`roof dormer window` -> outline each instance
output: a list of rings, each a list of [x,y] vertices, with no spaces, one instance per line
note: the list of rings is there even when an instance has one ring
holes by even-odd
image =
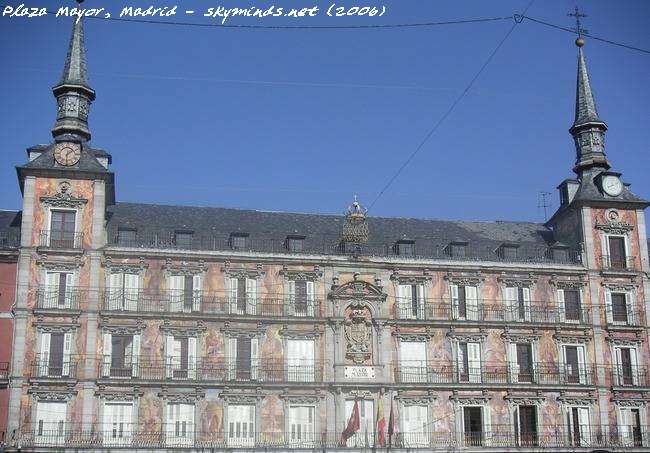
[[[237,232],[235,233],[231,233],[230,238],[230,245],[232,249],[237,250],[242,250],[246,249],[248,244],[249,234],[247,233]]]
[[[304,244],[305,236],[287,236],[286,241],[286,247],[289,252],[298,253],[302,252],[304,249]]]
[[[397,241],[395,245],[395,251],[397,255],[402,256],[411,257],[415,256],[415,241],[407,239],[402,239]]]

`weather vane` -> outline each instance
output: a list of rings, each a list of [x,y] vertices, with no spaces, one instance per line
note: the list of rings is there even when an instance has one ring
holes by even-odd
[[[589,32],[586,28],[582,28],[581,23],[581,18],[587,17],[587,15],[583,13],[582,14],[576,5],[574,12],[566,14],[571,17],[575,17],[576,27],[572,29],[578,36],[576,40],[576,45],[581,48],[584,44],[584,40],[583,35]]]

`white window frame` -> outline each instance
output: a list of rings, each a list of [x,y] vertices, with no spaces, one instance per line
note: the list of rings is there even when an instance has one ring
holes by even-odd
[[[622,406],[617,403],[616,408],[617,425],[619,434],[619,440],[624,447],[634,447],[634,441],[629,430],[630,425],[624,423],[624,412],[633,410],[638,408],[641,428],[647,426],[647,407],[645,404],[637,406]],[[642,442],[642,446],[648,446],[647,438],[643,432],[641,438]]]
[[[603,232],[601,236],[601,244],[602,252],[606,252],[608,268],[612,268],[611,255],[610,245],[609,238],[612,237],[623,238],[625,255],[625,260],[624,267],[620,270],[624,270],[628,269],[628,261],[631,257],[630,254],[630,250],[629,239],[628,234],[612,234]],[[601,263],[602,265],[606,263]],[[602,253],[603,255],[606,253]]]
[[[170,305],[169,310],[176,313],[181,312],[197,312],[201,311],[203,276],[200,272],[192,275],[192,304],[191,308],[185,306],[185,281],[186,275],[182,274],[170,274],[167,278],[167,286],[169,293],[169,299]]]
[[[457,366],[457,372],[458,374],[457,379],[460,383],[461,381],[460,376],[465,373],[464,364],[464,360],[461,344],[467,344],[468,364],[468,368],[467,372],[468,380],[461,382],[475,383],[480,383],[482,380],[482,366],[484,363],[484,354],[483,341],[467,341],[463,339],[455,341],[455,359]],[[478,373],[476,367],[477,366],[471,366],[469,355],[470,355],[470,344],[472,349],[478,348],[478,356],[479,360]]]
[[[516,438],[516,445],[521,448],[537,448],[540,444],[540,437],[544,434],[541,430],[540,412],[540,408],[538,404],[523,404],[517,403],[512,405],[511,410],[511,417],[513,430],[513,434]],[[526,445],[522,443],[521,435],[522,433],[520,422],[520,416],[519,412],[521,406],[529,406],[535,408],[535,420],[536,422],[535,427],[536,439],[534,445]]]
[[[238,380],[237,373],[238,369],[237,362],[238,359],[237,354],[237,343],[241,337],[235,336],[227,338],[228,356],[228,380]],[[250,380],[258,380],[260,373],[260,339],[254,336],[251,340],[251,359]]]
[[[295,285],[297,280],[292,279],[287,281],[287,298],[286,302],[288,311],[290,315],[301,317],[313,317],[315,312],[315,282],[312,280],[305,280],[306,283],[307,305],[305,313],[301,313],[296,310],[296,296]]]
[[[419,383],[426,383],[428,379],[428,362],[427,351],[428,341],[418,341],[406,339],[400,339],[398,351],[399,356],[400,372],[402,375],[402,382]],[[422,349],[422,351],[418,351],[422,357],[418,359],[408,358],[408,354],[406,352],[409,347],[413,348],[412,352],[416,349]]]
[[[181,379],[192,380],[196,379],[197,367],[197,347],[198,339],[194,336],[175,336],[168,333],[165,337],[165,361],[166,377],[173,379]],[[182,370],[182,359],[180,347],[181,338],[186,338],[188,343],[187,350],[187,370]],[[186,371],[186,378],[175,376],[175,371],[182,371]]]
[[[506,321],[527,322],[531,322],[532,315],[531,302],[531,288],[526,286],[521,287],[523,295],[524,309],[524,319],[521,319],[519,313],[519,303],[518,294],[520,287],[518,286],[510,286],[506,285],[503,290],[504,298],[504,305],[506,309],[506,315],[505,317]]]
[[[460,285],[456,283],[450,283],[450,296],[452,304],[452,313],[453,319],[471,320],[476,321],[480,319],[480,304],[481,306],[480,288],[478,284],[472,285]],[[459,286],[465,287],[465,317],[460,317],[459,302]],[[475,297],[471,298],[467,293],[467,289],[470,289],[475,292]],[[473,301],[471,305],[475,305],[475,307],[470,307],[469,300]]]
[[[430,426],[431,415],[430,412],[430,404],[415,404],[406,400],[402,402],[400,416],[400,433],[403,439],[403,446],[406,448],[421,448],[430,446],[430,436],[429,434],[432,430]],[[408,413],[414,408],[418,408],[419,415],[424,415],[424,422],[421,423],[422,418],[417,418],[418,424],[424,429],[416,428],[416,430],[411,429]]]
[[[194,446],[196,411],[196,404],[168,402],[166,406],[165,422],[166,430],[165,429],[167,447],[190,447]]]
[[[78,234],[80,231],[80,227],[81,209],[77,208],[58,207],[50,206],[46,206],[46,222],[48,234],[46,247],[51,245],[52,231],[52,211],[58,211],[75,212],[75,227],[73,239],[73,248],[78,248],[83,244],[79,243],[83,240]]]
[[[108,272],[106,285],[108,289],[107,294],[108,298],[107,303],[108,310],[131,311],[137,311],[140,294],[142,287],[142,277],[140,272],[134,272],[123,271],[119,272]],[[127,279],[130,280],[131,285],[127,285]]]
[[[66,378],[70,378],[73,342],[73,332],[39,332],[39,352],[38,377]],[[51,355],[51,335],[54,334],[63,334],[63,346],[61,368],[61,374],[52,374],[50,368],[49,360]]]
[[[226,445],[230,448],[235,448],[254,447],[257,434],[256,430],[257,422],[257,404],[235,404],[227,403],[225,426]],[[248,421],[243,419],[248,417]],[[240,418],[235,416],[241,416]]]
[[[316,427],[317,423],[317,409],[316,405],[310,404],[288,404],[287,409],[287,435],[290,448],[311,448],[316,447],[316,442],[318,438]],[[302,411],[307,413],[305,414],[295,414],[294,411]],[[309,421],[309,415],[311,415],[311,424]],[[307,416],[305,421],[305,415]]]
[[[520,366],[518,362],[516,346],[521,343],[528,343],[531,347],[532,376],[530,383],[534,383],[538,382],[537,357],[538,359],[537,346],[537,341],[523,341],[511,340],[506,343],[507,352],[506,356],[508,365],[509,382],[514,383],[529,383],[528,381],[520,382],[519,379],[519,375],[521,371]]]
[[[358,399],[359,406],[360,428],[353,436],[348,439],[346,445],[349,447],[374,447],[375,418],[375,401],[371,399]],[[344,404],[345,424],[347,424],[351,416],[355,400],[353,399],[346,399]],[[368,422],[368,411],[370,414],[370,419]]]
[[[612,362],[614,365],[614,374],[613,378],[615,386],[628,387],[635,387],[640,385],[640,358],[641,358],[639,345],[613,344],[612,347]],[[631,363],[632,385],[626,385],[622,383],[623,377],[623,370],[620,358],[621,357],[620,352],[621,349],[631,349],[630,357]]]
[[[559,322],[564,323],[575,324],[579,324],[581,320],[566,320],[566,309],[564,293],[565,289],[576,290],[578,293],[580,312],[580,317],[582,318],[584,307],[584,297],[582,287],[578,288],[560,288],[556,289],[555,293],[556,297],[556,305],[558,312]]]
[[[478,404],[474,404],[459,402],[456,407],[456,415],[457,439],[458,445],[465,446],[473,446],[467,444],[465,436],[465,422],[464,411],[466,407],[477,407],[481,408],[482,420],[482,441],[480,446],[483,447],[490,446],[491,442],[491,409],[488,403]]]
[[[35,443],[38,445],[54,445],[63,446],[65,442],[67,431],[67,412],[68,406],[67,402],[41,401],[37,401],[34,420],[36,420],[35,433]]]
[[[131,445],[133,438],[134,424],[134,414],[135,406],[133,402],[124,401],[114,402],[104,401],[102,418],[103,420],[103,427],[102,431],[103,439],[103,446],[120,446],[125,447]],[[121,408],[122,414],[118,413]]]
[[[586,343],[559,343],[560,352],[559,350],[560,370],[562,381],[568,382],[568,378],[569,372],[567,362],[566,347],[579,347],[577,356],[578,360],[578,383],[582,385],[592,385],[591,376],[588,371],[588,351]],[[579,353],[581,349],[582,353]]]
[[[249,276],[246,277],[246,309],[243,311],[238,308],[238,292],[239,278],[228,276],[226,279],[228,287],[229,303],[231,313],[241,315],[249,314],[254,316],[257,312],[257,306],[259,302],[259,282],[257,278]]]
[[[43,275],[44,287],[45,287],[43,303],[43,308],[48,309],[70,309],[72,305],[73,291],[78,281],[78,273],[73,270],[67,270],[45,269]],[[66,275],[66,289],[65,302],[63,306],[58,305],[59,295],[59,289],[60,279],[62,275]],[[56,283],[50,281],[51,277],[56,279]]]
[[[593,419],[593,411],[591,406],[585,405],[577,405],[564,405],[564,413],[565,423],[567,424],[568,438],[571,446],[582,447],[590,447],[594,434],[592,430],[594,424]],[[577,409],[581,411],[587,410],[587,425],[580,424],[580,439],[574,439],[573,409]],[[583,426],[587,426],[587,432],[583,432]]]
[[[399,319],[425,319],[426,315],[425,313],[427,294],[427,285],[423,283],[412,284],[406,283],[399,283],[396,285],[397,297],[397,314]],[[412,298],[412,292],[414,285],[417,289],[417,313],[413,313]]]
[[[295,382],[314,382],[316,373],[316,340],[312,338],[286,339],[286,353],[288,380]],[[292,352],[299,353],[302,357],[293,356]],[[253,348],[251,341],[251,352]]]
[[[621,289],[613,289],[610,287],[605,287],[605,297],[606,319],[608,324],[617,325],[637,325],[637,313],[635,309],[636,301],[635,293],[633,290]],[[627,316],[627,322],[623,321],[614,321],[613,310],[612,294],[623,294],[625,297],[625,305]]]
[[[112,339],[113,333],[110,331],[104,331],[102,346],[102,377],[107,377],[121,379],[127,379],[139,376],[139,367],[141,348],[141,337],[140,333],[135,333],[131,334],[132,338],[131,349],[131,367],[132,371],[131,376],[111,376],[112,356]]]

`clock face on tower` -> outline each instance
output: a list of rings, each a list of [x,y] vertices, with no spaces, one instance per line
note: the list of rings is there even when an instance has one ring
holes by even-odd
[[[615,197],[621,194],[623,188],[623,184],[617,176],[611,175],[606,175],[602,180],[602,187],[605,193],[611,196]]]
[[[72,166],[78,162],[80,158],[81,150],[79,145],[75,143],[66,143],[65,142],[56,144],[54,152],[54,156],[57,163],[64,166]]]

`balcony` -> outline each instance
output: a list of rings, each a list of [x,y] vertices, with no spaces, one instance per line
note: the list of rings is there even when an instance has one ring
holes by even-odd
[[[640,310],[630,304],[626,304],[626,307],[620,307],[609,305],[602,307],[605,318],[610,326],[637,327],[641,327],[643,323]]]
[[[78,364],[81,358],[73,356],[56,356],[48,354],[37,354],[31,364],[31,379],[76,379]]]
[[[53,230],[41,230],[39,244],[42,247],[54,249],[81,249],[83,245],[83,232],[73,232]]]
[[[606,271],[615,272],[624,272],[635,271],[636,269],[635,256],[619,257],[615,257],[608,255],[601,255],[601,268]]]
[[[9,445],[27,448],[63,448],[86,450],[108,447],[136,450],[141,449],[187,448],[212,450],[241,449],[262,451],[277,450],[355,450],[376,447],[380,451],[389,446],[393,448],[426,451],[445,451],[468,448],[473,450],[482,447],[497,449],[553,449],[561,451],[634,448],[641,449],[649,445],[650,431],[648,426],[630,426],[614,427],[594,425],[581,425],[578,431],[562,425],[539,425],[539,431],[517,433],[513,425],[492,425],[489,430],[463,432],[459,433],[433,429],[420,432],[399,432],[392,436],[386,435],[385,445],[380,445],[376,432],[358,433],[345,443],[341,443],[341,432],[248,432],[200,431],[194,423],[188,423],[185,431],[179,432],[174,427],[163,424],[157,429],[145,431],[138,423],[118,423],[76,426],[68,423],[46,423],[22,426]]]
[[[577,386],[592,385],[595,381],[595,368],[585,364],[576,371],[570,365],[562,366],[543,363],[535,363],[530,367],[521,367],[514,363],[485,364],[479,367],[463,367],[456,364],[425,364],[421,362],[401,361],[394,368],[395,383],[404,384],[415,384],[413,383],[446,385],[453,384],[521,384],[547,386]]]
[[[67,287],[62,291],[58,285],[52,286],[43,285],[38,287],[36,291],[36,308],[46,310],[79,310],[81,301],[87,297],[88,290],[86,288],[74,287]]]
[[[447,299],[439,300],[432,300],[428,299],[427,303],[416,305],[409,300],[405,302],[397,300],[395,305],[396,319],[411,320],[433,320],[446,321],[451,320],[485,322],[510,323],[555,324],[561,323],[572,324],[592,324],[591,307],[584,306],[571,310],[566,310],[562,307],[554,306],[545,301],[532,301],[520,307],[506,307],[501,300],[479,300],[476,307],[472,308],[466,305],[461,307]]]
[[[0,362],[0,388],[5,388],[8,386],[9,376],[9,362]]]
[[[204,291],[144,290],[109,289],[103,291],[103,307],[104,311],[119,312],[181,313],[195,314],[230,315],[276,317],[321,317],[321,300],[292,301],[285,298],[248,297],[244,299],[227,296],[222,292]]]
[[[100,375],[102,379],[128,380],[137,379],[150,381],[183,382],[234,382],[285,383],[306,383],[323,382],[326,362],[322,361],[312,361],[295,365],[289,365],[282,360],[261,358],[244,361],[231,360],[227,358],[206,357],[198,359],[193,363],[189,360],[170,360],[156,361],[143,356],[117,364],[111,361],[111,357],[104,355],[100,368]]]
[[[628,366],[618,366],[608,367],[607,371],[611,379],[611,385],[615,387],[619,387],[634,388],[638,387],[642,388],[646,388],[650,387],[650,368],[643,366],[626,365]]]

